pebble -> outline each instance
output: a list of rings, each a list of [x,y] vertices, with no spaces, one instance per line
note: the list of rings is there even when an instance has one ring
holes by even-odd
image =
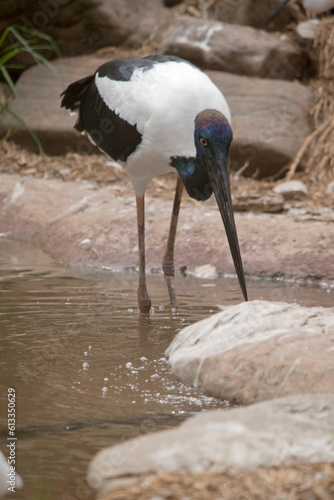
[[[308,188],[302,181],[296,180],[289,180],[279,184],[273,188],[273,192],[278,194],[282,194],[285,199],[295,199],[293,200],[303,199],[308,192]]]

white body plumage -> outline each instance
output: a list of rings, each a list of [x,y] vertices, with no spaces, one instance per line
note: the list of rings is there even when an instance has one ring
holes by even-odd
[[[157,64],[147,70],[140,68],[135,69],[129,81],[118,81],[96,74],[95,83],[101,97],[109,108],[129,123],[136,126],[138,131],[142,136],[142,140],[138,147],[127,159],[125,166],[136,193],[142,195],[151,179],[156,176],[176,170],[170,166],[170,156],[196,156],[194,141],[194,121],[197,114],[204,109],[215,109],[223,113],[230,123],[231,117],[229,108],[224,96],[205,73],[188,63],[170,61],[162,64]]]

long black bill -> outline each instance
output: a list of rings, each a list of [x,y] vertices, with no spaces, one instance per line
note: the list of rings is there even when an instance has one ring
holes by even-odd
[[[246,301],[248,300],[245,279],[240,251],[232,206],[230,186],[229,158],[221,158],[219,159],[207,160],[206,165],[208,174],[212,188],[214,192],[221,215],[224,225],[229,244],[232,257],[240,286],[244,297]]]

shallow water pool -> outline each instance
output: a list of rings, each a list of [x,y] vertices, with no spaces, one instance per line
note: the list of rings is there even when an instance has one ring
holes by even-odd
[[[1,449],[7,457],[7,388],[14,388],[16,393],[16,466],[25,483],[24,490],[16,493],[15,498],[21,500],[87,500],[94,498],[85,481],[88,463],[99,449],[143,433],[175,425],[193,413],[211,408],[225,408],[229,403],[204,396],[178,382],[171,373],[163,353],[178,331],[190,324],[219,311],[219,305],[236,304],[242,300],[236,279],[199,279],[177,275],[176,286],[179,308],[175,313],[170,310],[163,275],[149,274],[148,287],[153,301],[154,311],[149,320],[139,317],[137,310],[137,273],[111,273],[107,271],[70,271],[58,268],[44,255],[4,238],[0,243],[0,349],[1,359],[0,402]],[[265,280],[249,280],[248,285],[250,299],[281,300],[300,303],[307,306],[315,305],[332,306],[332,292],[317,287]]]

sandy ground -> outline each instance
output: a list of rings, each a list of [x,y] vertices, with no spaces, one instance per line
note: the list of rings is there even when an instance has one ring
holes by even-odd
[[[102,155],[96,155],[82,156],[78,154],[71,153],[64,156],[41,156],[24,149],[12,142],[5,141],[0,143],[0,172],[7,173],[15,173],[25,176],[32,176],[45,179],[54,178],[66,181],[71,180],[86,180],[95,181],[100,184],[116,183],[132,195],[132,188],[124,169],[117,170],[111,166],[107,159]],[[334,193],[329,192],[328,186],[330,182],[313,180],[303,173],[297,173],[294,179],[302,180],[306,185],[309,192],[307,197],[299,201],[299,205],[313,209],[321,207],[333,207],[334,201]],[[273,188],[281,181],[271,179],[259,180],[250,177],[246,178],[234,172],[231,177],[232,192],[235,197],[246,193],[250,195],[265,195],[271,193]],[[170,176],[162,176],[153,180],[148,189],[148,194],[155,196],[165,196],[173,199],[175,180]]]

